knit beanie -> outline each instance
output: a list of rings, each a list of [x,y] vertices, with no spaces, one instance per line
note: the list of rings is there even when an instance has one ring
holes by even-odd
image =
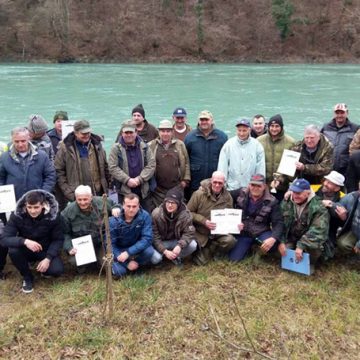
[[[169,201],[173,201],[180,207],[181,204],[183,200],[183,194],[182,190],[179,189],[179,187],[175,187],[167,191],[164,201],[164,202]]]
[[[53,121],[54,124],[58,119],[65,120],[69,120],[68,117],[68,113],[65,111],[57,111],[54,116]]]
[[[33,115],[35,114],[31,115],[30,114],[28,126],[27,127],[29,131],[36,134],[44,132],[46,132],[48,128],[48,126],[44,118],[40,115]]]
[[[268,123],[268,127],[272,126],[270,125],[273,124],[278,124],[282,129],[283,127],[283,120],[281,115],[279,114],[273,116],[269,119]]]
[[[136,106],[132,109],[132,114],[136,113],[136,112],[141,114],[143,117],[144,119],[145,117],[145,112],[142,104],[140,104]]]

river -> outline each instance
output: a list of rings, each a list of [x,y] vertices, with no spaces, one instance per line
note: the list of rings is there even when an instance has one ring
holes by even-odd
[[[71,119],[88,119],[95,133],[105,135],[105,148],[109,149],[123,120],[130,117],[132,108],[142,102],[146,112],[146,118],[157,127],[160,120],[171,117],[173,109],[178,106],[186,107],[188,114],[188,121],[193,127],[196,123],[197,115],[202,109],[208,109],[213,113],[216,125],[231,136],[235,133],[234,124],[236,119],[242,117],[250,118],[257,113],[264,114],[267,119],[278,112],[283,116],[286,132],[298,139],[302,137],[304,125],[313,123],[320,126],[332,118],[332,107],[339,102],[348,103],[350,119],[360,123],[360,65],[284,65],[220,64],[72,64],[0,64],[0,122],[1,126],[0,139],[8,142],[11,128],[20,125],[26,125],[28,116],[35,113],[43,115],[51,128],[53,116],[56,110],[67,110]]]

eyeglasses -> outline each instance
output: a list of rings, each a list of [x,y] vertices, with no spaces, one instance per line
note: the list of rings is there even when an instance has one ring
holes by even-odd
[[[174,201],[168,200],[167,199],[166,204],[171,205],[176,205],[176,202]]]

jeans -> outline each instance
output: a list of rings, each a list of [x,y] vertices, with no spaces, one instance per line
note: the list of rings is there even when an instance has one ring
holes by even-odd
[[[193,239],[186,247],[182,249],[178,257],[182,259],[190,255],[195,251],[197,247],[197,243],[195,239]],[[162,243],[164,247],[168,250],[173,250],[178,243],[178,240],[170,240],[166,241],[163,241]],[[163,254],[161,254],[157,251],[155,249],[152,259],[152,263],[155,264],[160,262],[163,258]]]
[[[120,277],[125,275],[128,271],[127,266],[129,262],[133,260],[137,262],[140,266],[146,265],[150,263],[152,263],[154,251],[155,251],[153,247],[149,246],[144,250],[140,253],[130,258],[126,261],[122,263],[118,262],[118,261],[114,256],[114,261],[112,265],[112,271],[113,275]]]
[[[10,247],[9,250],[9,255],[14,265],[20,273],[24,279],[33,279],[33,276],[29,267],[29,262],[40,261],[46,258],[46,251],[33,252],[24,246],[18,248]],[[59,256],[52,258],[48,270],[43,274],[46,275],[54,276],[56,277],[61,275],[64,271],[63,263]]]
[[[240,261],[244,259],[254,243],[256,243],[255,238],[248,236],[242,236],[240,233],[239,235],[235,235],[236,240],[237,238],[237,242],[235,245],[230,251],[228,255],[230,260],[236,262]],[[266,231],[258,236],[257,238],[263,241],[270,237],[271,237],[272,233],[271,231]],[[275,246],[276,249],[276,242],[273,247],[269,250],[272,251]]]

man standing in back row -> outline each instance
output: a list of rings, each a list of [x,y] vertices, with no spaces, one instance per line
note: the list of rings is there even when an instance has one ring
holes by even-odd
[[[74,131],[67,135],[63,142],[61,142],[55,158],[55,166],[58,178],[58,184],[63,194],[67,201],[75,201],[75,189],[80,185],[88,185],[92,190],[93,195],[100,196],[107,193],[110,178],[105,151],[102,146],[101,137],[92,133],[89,122],[85,120],[81,120],[74,123]]]
[[[225,174],[227,185],[227,190],[235,190],[248,185],[252,175],[257,174],[265,175],[265,161],[264,150],[261,144],[255,139],[249,136],[251,130],[249,121],[246,119],[242,119],[237,121],[235,125],[237,135],[228,140],[224,145],[220,153],[218,165],[218,170]]]
[[[179,107],[174,110],[173,114],[174,126],[173,125],[174,133],[174,137],[182,141],[184,141],[185,138],[188,133],[192,130],[191,126],[186,123],[187,119],[187,113],[185,109],[181,107]]]
[[[360,127],[352,122],[348,119],[348,109],[347,105],[343,103],[335,104],[334,111],[334,118],[328,123],[324,125],[321,131],[327,138],[331,142],[334,147],[334,170],[338,172],[343,175],[345,175],[349,161],[349,147],[353,139],[354,135]]]
[[[208,110],[202,110],[198,117],[198,124],[197,128],[193,130],[186,136],[184,141],[187,149],[190,161],[191,182],[190,185],[190,195],[198,189],[202,180],[210,178],[212,174],[217,168],[220,151],[222,147],[228,138],[224,132],[216,128],[214,123],[213,116]]]

